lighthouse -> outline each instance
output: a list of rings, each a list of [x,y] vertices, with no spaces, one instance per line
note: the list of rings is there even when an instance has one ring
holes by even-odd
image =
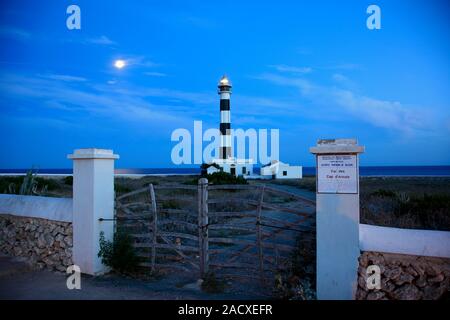
[[[218,157],[212,161],[212,163],[207,169],[207,174],[212,174],[216,172],[221,171],[228,173],[234,176],[240,176],[249,177],[253,171],[253,160],[249,159],[236,159],[232,154],[232,139],[231,128],[230,105],[231,90],[232,86],[230,81],[225,74],[220,80],[218,84],[218,93],[220,97],[220,139]],[[212,164],[216,164],[218,166],[212,166]]]
[[[206,165],[206,174],[213,174],[220,171],[231,174],[233,176],[240,176],[246,179],[268,179],[272,178],[279,179],[293,179],[302,177],[302,166],[291,166],[274,158],[269,164],[262,166],[260,175],[255,175],[253,172],[254,159],[241,158],[236,158],[243,155],[237,154],[235,158],[232,153],[232,148],[233,138],[238,143],[245,143],[245,136],[244,141],[237,137],[232,137],[231,129],[230,100],[232,84],[226,75],[223,75],[218,84],[218,93],[220,97],[220,139],[218,152],[215,152],[216,158]],[[237,147],[238,152],[245,148],[245,144],[243,148]]]
[[[220,80],[218,84],[218,93],[220,96],[220,141],[219,158],[225,160],[232,157],[231,144],[232,143],[231,136],[231,129],[230,106],[230,102],[231,90],[232,86],[229,80],[225,74]]]

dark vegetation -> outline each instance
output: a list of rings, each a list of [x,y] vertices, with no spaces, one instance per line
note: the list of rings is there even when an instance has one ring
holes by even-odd
[[[207,174],[206,171],[199,177],[197,177],[188,181],[185,181],[184,184],[193,185],[197,185],[198,183],[198,179],[201,178],[206,178],[208,179],[208,183],[214,185],[222,185],[239,184],[243,185],[244,184],[248,184],[247,180],[240,176],[237,177],[228,173],[221,171],[210,174]]]
[[[116,272],[128,274],[133,273],[137,271],[140,259],[137,255],[133,246],[133,240],[131,236],[123,231],[119,231],[114,234],[114,239],[112,242],[105,239],[103,231],[100,234],[100,250],[98,254],[104,264],[110,267]]]
[[[1,192],[9,194],[32,195],[40,195],[44,196],[49,194],[49,192],[59,189],[59,184],[56,180],[47,178],[39,177],[30,169],[25,176],[6,176],[0,178],[0,188]]]
[[[205,277],[204,280],[201,285],[201,289],[206,292],[209,293],[220,293],[224,292],[225,288],[225,283],[222,279],[218,279],[216,276],[213,272],[209,272]]]
[[[234,184],[248,184],[247,180],[240,176],[237,177],[228,173],[224,172],[220,171],[222,172],[216,172],[212,174],[208,174],[204,176],[204,177],[208,179],[208,183],[211,184],[215,185]]]
[[[67,176],[63,178],[63,183],[66,185],[72,186],[73,184],[73,176]]]
[[[441,230],[450,230],[450,178],[444,177],[361,177],[360,182],[360,202],[361,206],[360,217],[361,223],[384,226],[404,228]],[[316,188],[315,177],[305,177],[300,180],[285,180],[271,181],[271,183],[288,185],[304,189],[315,192]]]

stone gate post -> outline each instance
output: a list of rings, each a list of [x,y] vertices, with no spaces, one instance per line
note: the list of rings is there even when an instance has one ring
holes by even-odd
[[[73,160],[73,262],[80,267],[82,273],[93,275],[104,273],[108,269],[101,262],[101,260],[98,256],[99,248],[99,240],[100,232],[103,231],[107,240],[113,240],[114,225],[113,221],[99,221],[99,218],[110,219],[114,219],[114,160],[120,157],[114,154],[112,150],[90,148],[88,149],[76,149],[73,154],[68,155],[68,158]]]
[[[364,152],[364,147],[358,146],[355,139],[335,139],[331,140],[319,140],[316,147],[310,147],[310,152],[316,155],[316,193],[317,261],[317,299],[337,299],[341,300],[354,299],[357,286],[357,277],[359,250],[359,175],[358,154]]]

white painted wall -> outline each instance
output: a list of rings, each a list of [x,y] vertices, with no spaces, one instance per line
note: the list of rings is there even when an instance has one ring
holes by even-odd
[[[444,231],[408,229],[394,228],[360,224],[359,229],[360,230],[359,243],[361,251],[373,251],[391,253],[415,255],[450,258],[450,232]]]
[[[230,173],[231,173],[231,168],[234,167],[235,169],[235,176],[252,175],[253,173],[253,163],[251,163],[251,160],[231,159],[223,161],[217,162],[218,165],[222,168],[223,172]],[[207,170],[208,175],[221,170],[219,170],[213,167],[209,167]],[[243,172],[244,167],[245,169],[245,175]]]
[[[300,166],[291,166],[284,164],[280,164],[278,170],[276,174],[276,179],[301,179],[302,177],[302,167]],[[283,171],[286,171],[287,175],[285,176],[283,175]]]
[[[17,216],[37,218],[66,222],[72,222],[73,212],[73,203],[72,198],[56,198],[52,197],[30,196],[22,195],[0,194],[0,214],[8,214]]]
[[[280,162],[281,161],[277,161],[268,166],[262,167],[261,170],[261,175],[264,176],[271,178],[274,174],[276,179],[301,179],[302,177],[302,166],[290,166],[289,164]],[[285,170],[286,172],[286,176],[282,175]]]

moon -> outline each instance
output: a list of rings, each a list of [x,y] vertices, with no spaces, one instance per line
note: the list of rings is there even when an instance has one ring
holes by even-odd
[[[126,64],[125,60],[119,59],[117,60],[115,60],[114,65],[117,69],[121,69],[125,67],[126,65]]]

